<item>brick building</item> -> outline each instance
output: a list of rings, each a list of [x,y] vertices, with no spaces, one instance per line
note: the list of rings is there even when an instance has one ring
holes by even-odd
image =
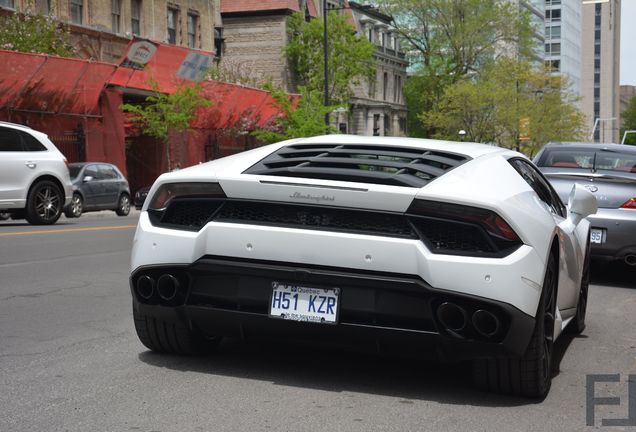
[[[116,62],[122,57],[129,42],[134,36],[214,53],[221,42],[220,31],[219,0],[45,0],[0,0],[0,7],[8,11],[24,12],[29,11],[53,16],[69,26],[72,44],[78,54],[82,58],[108,62]]]

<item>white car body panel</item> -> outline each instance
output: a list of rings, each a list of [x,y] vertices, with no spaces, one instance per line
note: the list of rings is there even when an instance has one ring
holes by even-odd
[[[436,288],[492,299],[509,304],[530,316],[535,317],[552,242],[559,238],[560,253],[557,321],[555,328],[556,337],[575,314],[589,226],[586,220],[574,227],[570,220],[551,213],[548,207],[507,161],[511,157],[525,157],[513,151],[478,144],[398,138],[331,135],[306,139],[302,143],[338,143],[426,148],[465,155],[474,158],[420,188],[330,180],[243,174],[244,171],[275,151],[298,140],[274,144],[160,176],[152,187],[142,210],[132,250],[131,270],[154,264],[189,264],[206,255],[222,256],[387,272],[418,276]],[[421,241],[377,236],[231,223],[210,222],[198,232],[183,231],[153,226],[146,211],[160,185],[173,182],[218,182],[228,198],[320,205],[397,212],[405,212],[415,198],[490,209],[500,215],[519,236],[524,244],[511,254],[501,259],[431,253]]]

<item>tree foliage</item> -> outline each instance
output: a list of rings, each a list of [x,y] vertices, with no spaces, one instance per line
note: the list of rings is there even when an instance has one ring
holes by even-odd
[[[345,15],[333,11],[328,14],[328,64],[329,100],[335,105],[342,105],[347,104],[351,95],[351,84],[357,84],[363,79],[369,79],[375,75],[375,64],[373,60],[374,45],[366,39],[357,36],[353,27],[348,23]],[[315,92],[324,92],[324,52],[323,23],[322,19],[314,19],[306,22],[302,14],[294,13],[289,19],[288,26],[289,42],[284,50],[300,86],[304,88],[313,99]]]
[[[414,72],[405,85],[404,91],[409,111],[409,129],[412,136],[432,136],[436,131],[422,124],[418,119],[421,114],[434,109],[448,87],[480,72],[497,58],[506,56],[524,59],[532,56],[532,36],[533,30],[529,16],[521,10],[516,2],[484,0],[384,0],[380,2],[381,11],[393,17],[393,23],[403,40],[403,47],[409,54],[409,60]]]
[[[70,34],[65,27],[51,16],[47,16],[31,13],[31,5],[24,14],[16,13],[4,16],[0,16],[0,49],[11,50],[22,52],[38,53],[56,55],[66,57],[70,57],[75,54],[70,42]]]
[[[154,95],[146,97],[144,104],[124,104],[120,107],[123,111],[132,113],[131,120],[139,125],[144,133],[163,141],[166,145],[166,151],[168,170],[171,170],[171,161],[169,139],[171,131],[183,132],[189,129],[198,108],[211,106],[213,104],[201,95],[201,87],[197,84],[185,84],[178,86],[174,93],[168,94],[160,92],[158,83],[151,79],[149,83],[153,89]]]
[[[335,106],[324,106],[322,92],[309,90],[300,86],[302,97],[296,102],[281,89],[266,86],[274,100],[274,104],[280,113],[271,124],[264,128],[255,131],[251,134],[261,141],[271,143],[295,138],[315,136],[335,132],[334,128],[325,124],[325,115],[334,110]]]
[[[572,97],[566,90],[567,84],[559,77],[542,70],[534,69],[530,63],[506,58],[501,58],[483,70],[479,75],[456,82],[446,88],[439,102],[433,109],[419,115],[425,126],[435,131],[436,137],[456,140],[458,130],[465,130],[467,140],[479,142],[490,142],[511,148],[520,148],[532,154],[540,146],[550,141],[567,141],[583,139],[584,115],[574,106]]]
[[[630,99],[630,100],[626,109],[621,115],[622,121],[622,126],[620,135],[621,141],[626,130],[627,131],[636,131],[636,95]],[[636,145],[636,133],[633,132],[626,135],[625,144]]]

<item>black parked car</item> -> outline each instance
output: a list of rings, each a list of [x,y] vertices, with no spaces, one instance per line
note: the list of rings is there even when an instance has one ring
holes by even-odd
[[[129,215],[131,202],[129,183],[124,176],[115,165],[99,162],[86,162],[84,163],[73,163],[69,164],[70,177],[73,184],[73,195],[71,203],[65,209],[65,214],[68,218],[81,216],[84,212],[104,210],[113,210],[120,216]]]
[[[135,192],[134,198],[133,200],[135,207],[137,210],[141,210],[142,207],[149,192],[150,188],[150,186],[146,186],[146,187],[141,188]]]

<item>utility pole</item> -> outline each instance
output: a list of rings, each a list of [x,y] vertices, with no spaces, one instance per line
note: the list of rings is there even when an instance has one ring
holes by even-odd
[[[327,0],[323,0],[323,23],[324,61],[324,106],[326,107],[330,105],[329,98],[328,69],[328,32],[327,28],[328,22],[327,15],[328,11],[327,4]],[[330,123],[330,115],[328,111],[325,115],[325,125],[328,127]]]

